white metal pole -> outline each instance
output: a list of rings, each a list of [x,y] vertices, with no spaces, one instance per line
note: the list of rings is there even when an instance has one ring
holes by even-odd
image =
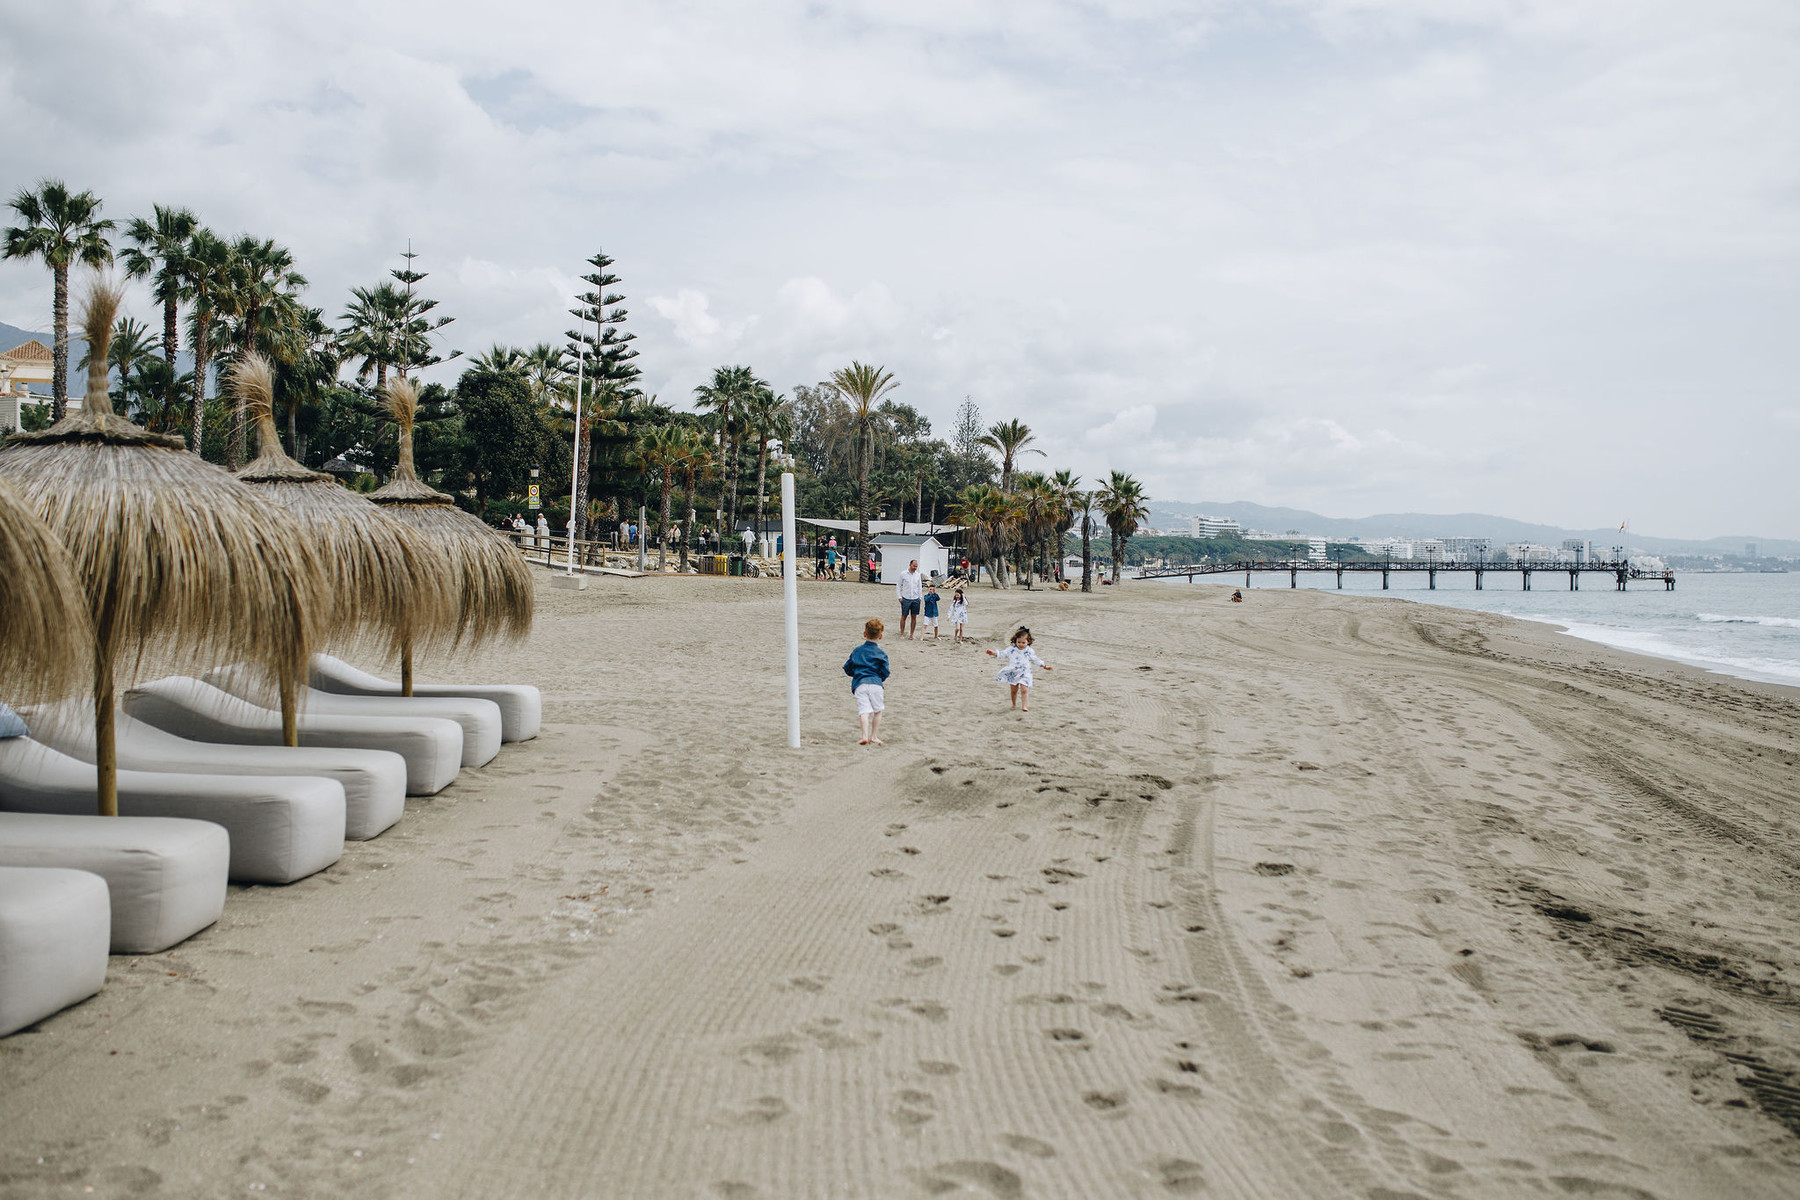
[[[584,380],[585,354],[578,354],[578,379],[575,408],[574,448],[572,454],[571,508],[568,521],[567,574],[572,577],[574,573],[576,516],[580,482],[579,474],[583,384]]]
[[[640,506],[640,519],[638,523],[636,570],[643,572],[647,569],[646,560],[646,533],[647,511],[646,506]]]
[[[783,472],[781,477],[783,549],[782,562],[785,608],[788,721],[788,743],[791,748],[800,748],[799,652],[797,598],[797,553],[795,505],[795,480],[792,472]]]

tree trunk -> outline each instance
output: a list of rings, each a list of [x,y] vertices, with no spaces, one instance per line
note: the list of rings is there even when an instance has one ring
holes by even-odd
[[[859,422],[859,436],[860,440],[858,514],[859,529],[857,550],[859,558],[859,581],[866,583],[870,582],[868,565],[869,511],[868,481],[871,468],[871,449],[868,424],[866,420]]]
[[[1091,513],[1085,510],[1082,515],[1082,568],[1081,591],[1091,593],[1092,589],[1091,545]]]
[[[189,450],[197,456],[202,454],[203,444],[207,366],[206,344],[209,334],[210,321],[203,318],[196,323],[193,350],[195,366],[190,412]]]
[[[383,362],[376,362],[376,397],[378,402],[384,399],[387,370],[387,365]]]
[[[734,440],[731,444],[727,459],[730,478],[730,498],[727,512],[728,528],[730,532],[735,533],[735,528],[738,517],[738,502],[741,448],[741,444]]]
[[[61,421],[66,414],[68,387],[68,359],[69,343],[68,328],[69,308],[68,285],[68,268],[66,264],[53,266],[53,350],[52,423]]]
[[[591,428],[585,427],[586,422],[580,422],[575,434],[580,441],[579,470],[580,476],[577,487],[579,502],[575,525],[575,537],[585,540],[588,536],[588,505],[591,481],[592,441]]]
[[[174,298],[164,301],[164,357],[170,372],[164,399],[164,422],[172,420],[179,404],[179,392],[176,368],[179,339],[178,316],[178,303]]]
[[[689,548],[693,538],[693,530],[696,516],[695,503],[695,477],[690,474],[687,479],[685,511],[686,517],[680,556],[680,570],[685,573],[689,564]]]
[[[666,569],[668,528],[670,521],[670,510],[673,479],[665,476],[661,489],[658,571]]]
[[[226,466],[228,470],[235,472],[243,466],[246,460],[247,426],[247,405],[245,396],[234,389],[233,406],[233,422],[228,445]],[[243,356],[254,349],[256,332],[254,322],[247,319],[243,338],[239,350],[238,362],[243,362]]]
[[[760,450],[757,492],[757,518],[756,533],[760,539],[764,529],[766,501],[766,471],[768,454],[767,439],[763,439]]]
[[[1114,585],[1122,585],[1125,555],[1129,542],[1129,535],[1125,535],[1119,538],[1118,554],[1115,562]]]
[[[287,448],[290,455],[297,462],[301,461],[302,456],[298,442],[297,423],[297,401],[291,400],[287,408],[286,420],[287,428]]]

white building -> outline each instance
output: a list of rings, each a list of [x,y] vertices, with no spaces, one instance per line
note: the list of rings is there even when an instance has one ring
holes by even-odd
[[[1230,518],[1201,515],[1197,514],[1189,517],[1191,536],[1203,539],[1212,538],[1225,534],[1239,534],[1242,528],[1238,522]]]
[[[27,404],[48,402],[48,396],[33,396],[27,385],[34,383],[49,385],[53,378],[53,357],[51,349],[35,340],[30,340],[0,355],[0,434],[21,429],[20,408]],[[79,397],[70,395],[70,407],[79,408]]]
[[[880,583],[895,584],[913,558],[919,562],[921,572],[928,577],[942,577],[948,574],[949,552],[934,535],[885,533],[870,539],[880,558]]]

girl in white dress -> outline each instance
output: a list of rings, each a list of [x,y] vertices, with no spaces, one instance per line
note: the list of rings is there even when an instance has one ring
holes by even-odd
[[[995,677],[997,682],[1008,684],[1012,707],[1027,712],[1029,707],[1029,693],[1033,683],[1033,665],[1038,666],[1047,671],[1051,670],[1050,665],[1043,661],[1032,648],[1033,638],[1029,629],[1021,626],[1013,635],[1004,651],[986,650],[988,655],[1003,659],[1005,664]]]
[[[960,645],[964,639],[964,627],[967,621],[967,605],[962,590],[959,588],[954,591],[950,612],[950,620],[953,626],[954,642]]]

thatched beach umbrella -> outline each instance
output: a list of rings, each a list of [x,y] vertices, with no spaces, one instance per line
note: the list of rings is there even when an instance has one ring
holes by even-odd
[[[5,483],[0,481],[0,702],[23,704],[59,699],[79,691],[91,678],[91,639],[86,606],[65,548],[33,510]]]
[[[288,456],[282,448],[273,415],[273,384],[270,364],[260,355],[246,354],[230,370],[231,385],[254,418],[260,443],[259,456],[236,475],[281,509],[321,554],[323,569],[334,581],[330,639],[336,647],[369,645],[408,662],[414,649],[435,649],[454,644],[462,622],[455,575],[446,556],[413,527],[326,474],[309,469]]]
[[[0,452],[0,476],[9,481],[69,550],[94,628],[93,686],[100,813],[113,816],[117,810],[114,704],[115,672],[154,654],[203,668],[223,660],[247,659],[280,681],[284,691],[297,688],[307,664],[328,586],[315,555],[280,512],[230,475],[185,450],[181,438],[148,432],[112,412],[107,387],[107,350],[120,292],[115,286],[96,280],[83,317],[91,360],[84,406],[45,431],[16,434]]]
[[[402,376],[387,383],[387,401],[399,427],[399,459],[393,478],[368,498],[425,536],[453,571],[459,639],[477,643],[497,637],[521,638],[530,630],[534,610],[533,582],[527,564],[512,543],[476,517],[458,508],[450,496],[436,491],[419,480],[414,465],[413,430],[418,400],[417,388]],[[402,695],[412,695],[413,666],[410,648],[402,655]]]

